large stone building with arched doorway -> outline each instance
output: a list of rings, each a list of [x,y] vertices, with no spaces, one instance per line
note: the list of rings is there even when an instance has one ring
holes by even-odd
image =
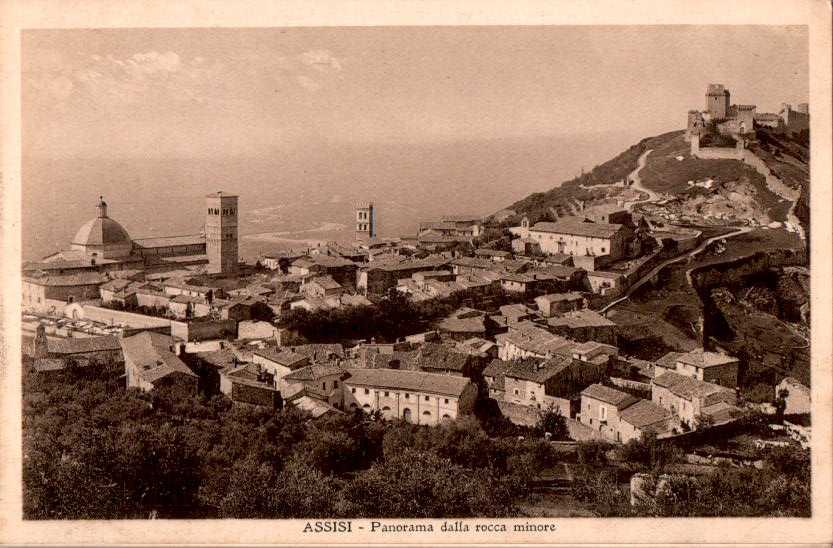
[[[348,369],[350,377],[344,380],[343,406],[346,411],[361,409],[366,413],[379,412],[386,419],[402,419],[414,424],[427,425],[436,425],[446,421],[454,420],[460,416],[471,412],[477,395],[477,387],[467,378],[458,376],[392,369]]]

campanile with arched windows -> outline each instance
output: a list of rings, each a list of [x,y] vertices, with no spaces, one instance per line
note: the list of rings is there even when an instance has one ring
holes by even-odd
[[[206,195],[206,218],[205,227],[206,249],[209,261],[208,273],[227,275],[236,275],[238,266],[238,197],[221,191]]]

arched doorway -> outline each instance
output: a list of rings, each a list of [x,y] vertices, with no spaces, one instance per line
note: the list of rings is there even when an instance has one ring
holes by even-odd
[[[411,411],[409,408],[405,408],[403,412],[402,417],[405,421],[412,422],[412,416]]]

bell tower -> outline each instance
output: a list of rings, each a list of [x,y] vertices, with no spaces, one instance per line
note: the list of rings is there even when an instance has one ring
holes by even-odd
[[[356,208],[356,216],[355,221],[356,225],[355,234],[356,240],[368,240],[374,236],[373,227],[373,202],[358,202]]]
[[[233,276],[237,274],[238,264],[238,196],[219,191],[206,196],[206,206],[207,210],[205,226],[206,249],[209,261],[209,273]]]

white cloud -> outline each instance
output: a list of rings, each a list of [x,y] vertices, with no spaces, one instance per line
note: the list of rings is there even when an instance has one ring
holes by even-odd
[[[303,53],[302,56],[304,63],[320,71],[324,71],[329,69],[340,73],[343,69],[342,60],[336,57],[328,50],[319,50],[310,50]]]
[[[296,77],[296,82],[303,87],[308,90],[313,92],[318,90],[322,87],[311,78],[306,76],[302,75]]]

